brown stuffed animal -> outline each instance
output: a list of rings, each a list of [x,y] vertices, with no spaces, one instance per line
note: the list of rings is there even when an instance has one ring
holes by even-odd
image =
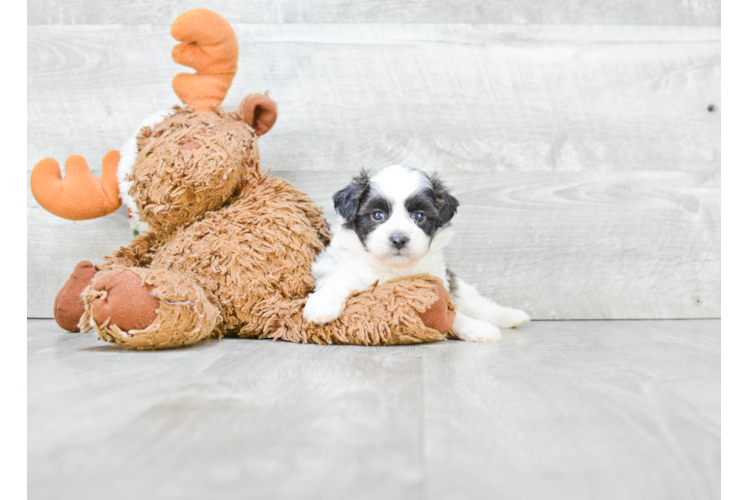
[[[191,344],[210,336],[234,335],[302,342],[374,345],[431,341],[446,338],[454,317],[454,307],[439,280],[425,274],[373,286],[351,294],[341,317],[325,326],[308,323],[302,318],[303,305],[314,284],[310,269],[315,256],[330,240],[321,209],[287,181],[261,173],[257,139],[272,128],[277,116],[276,104],[265,95],[253,94],[244,99],[236,111],[226,112],[220,107],[237,69],[238,46],[233,29],[225,19],[209,10],[199,9],[182,14],[172,25],[172,35],[181,42],[173,49],[174,60],[197,70],[197,74],[179,74],[172,85],[184,104],[165,118],[152,119],[120,153],[114,150],[105,155],[101,178],[93,176],[82,157],[70,157],[66,163],[66,176],[63,181],[57,162],[49,158],[36,164],[31,177],[32,192],[41,206],[59,216],[75,220],[99,217],[115,211],[123,198],[130,210],[137,236],[130,244],[107,257],[104,266],[81,262],[55,300],[55,318],[60,326],[70,331],[95,329],[101,339],[134,349],[168,348]]]

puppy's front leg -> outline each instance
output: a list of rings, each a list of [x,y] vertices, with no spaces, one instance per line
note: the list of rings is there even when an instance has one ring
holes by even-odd
[[[344,309],[346,299],[350,291],[338,287],[328,286],[320,289],[310,294],[304,307],[303,316],[307,321],[318,324],[323,324],[328,323],[338,318]]]
[[[481,295],[475,288],[460,278],[457,278],[454,283],[454,290],[449,290],[458,309],[472,318],[476,318],[487,321],[501,328],[514,328],[525,322],[531,321],[529,315],[524,311],[501,306],[495,302]]]
[[[472,318],[458,311],[457,312],[451,330],[454,335],[459,339],[464,341],[479,342],[499,342],[502,338],[499,328],[487,321]]]

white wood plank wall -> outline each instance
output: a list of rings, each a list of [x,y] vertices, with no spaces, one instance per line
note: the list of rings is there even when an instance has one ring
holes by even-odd
[[[62,164],[69,154],[83,154],[96,172],[106,151],[118,148],[146,115],[177,103],[170,80],[184,68],[171,61],[170,21],[189,8],[206,5],[233,22],[242,50],[239,71],[224,105],[233,109],[246,93],[268,90],[279,104],[280,116],[275,128],[260,140],[264,165],[309,193],[332,215],[331,195],[361,168],[376,169],[394,163],[440,172],[462,202],[455,222],[459,235],[450,251],[451,265],[463,277],[500,302],[525,309],[536,319],[688,318],[720,316],[720,2],[676,0],[582,1],[571,7],[554,2],[473,2],[339,1],[275,2],[251,1],[138,3],[37,0],[28,3],[28,173],[41,158],[54,157]],[[53,298],[78,260],[96,260],[130,239],[124,210],[96,221],[71,222],[53,217],[37,206],[28,189],[28,316],[51,317]]]
[[[28,3],[28,24],[169,24],[184,11],[194,8],[209,8],[220,13],[233,24],[254,23],[486,23],[509,24],[585,24],[720,25],[720,0],[576,0],[572,1],[538,0],[365,0],[177,0],[118,2],[106,0],[33,0]]]

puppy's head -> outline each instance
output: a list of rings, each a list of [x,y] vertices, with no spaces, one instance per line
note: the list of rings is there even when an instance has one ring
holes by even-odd
[[[354,178],[348,186],[334,194],[334,207],[338,214],[345,219],[345,228],[355,231],[367,252],[387,266],[407,266],[413,264],[427,253],[432,240],[439,229],[446,226],[455,214],[459,203],[447,190],[436,176],[429,177],[421,171],[394,165],[381,170],[371,177],[365,172]]]

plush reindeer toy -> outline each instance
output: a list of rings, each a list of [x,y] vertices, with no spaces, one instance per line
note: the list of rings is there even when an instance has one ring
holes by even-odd
[[[351,294],[341,317],[325,326],[308,323],[301,317],[307,295],[314,289],[310,264],[330,239],[320,208],[288,181],[262,174],[257,139],[272,128],[277,118],[277,105],[264,94],[247,95],[235,111],[227,112],[220,107],[236,72],[239,48],[233,29],[225,19],[210,10],[196,9],[179,16],[170,31],[179,42],[172,54],[175,61],[195,69],[197,73],[176,75],[172,86],[184,105],[150,118],[120,151],[111,151],[104,157],[101,178],[94,177],[82,156],[68,157],[63,180],[57,162],[48,158],[36,164],[31,177],[32,193],[42,208],[70,220],[91,219],[113,213],[123,201],[127,206],[136,236],[131,243],[106,257],[103,265],[81,262],[56,297],[53,315],[62,328],[72,331],[95,329],[101,339],[133,349],[168,348],[191,344],[210,336],[233,335],[315,343],[382,344],[423,342],[446,338],[454,315],[449,295],[435,278],[425,275],[379,284]]]

